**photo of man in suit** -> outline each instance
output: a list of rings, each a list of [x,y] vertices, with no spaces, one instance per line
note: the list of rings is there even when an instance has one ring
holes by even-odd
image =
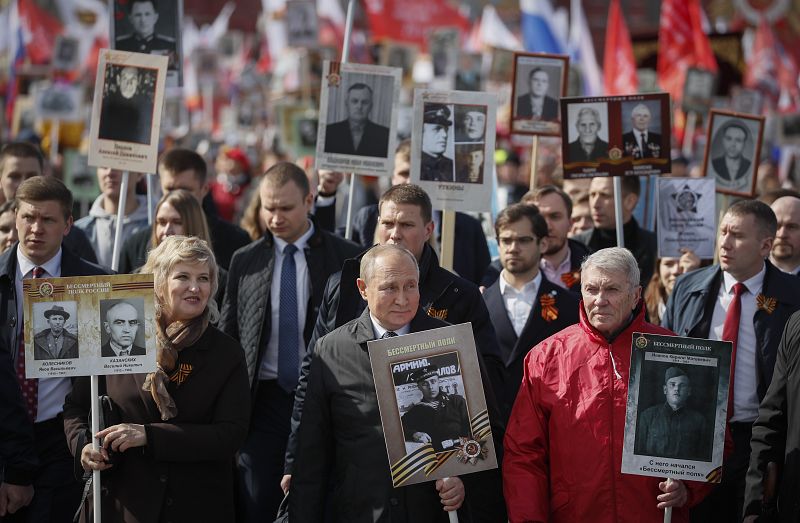
[[[578,132],[578,139],[568,144],[568,161],[572,162],[591,161],[595,161],[608,156],[608,143],[603,140],[597,135],[602,127],[599,111],[592,107],[582,107],[577,114],[576,123],[576,128]]]
[[[454,171],[453,160],[445,156],[450,128],[452,124],[451,117],[451,110],[447,105],[435,103],[426,103],[424,109],[422,143],[422,155],[420,179],[424,181],[445,181],[450,182],[454,181]]]
[[[122,300],[106,310],[106,317],[103,323],[104,332],[109,336],[109,341],[100,348],[102,357],[142,356],[146,354],[145,347],[136,346],[135,342],[139,326],[141,324],[136,306]]]
[[[106,87],[102,101],[99,130],[98,135],[100,139],[146,144],[150,143],[154,103],[151,97],[144,92],[138,68],[130,66],[124,67],[111,64],[106,66],[112,68],[113,84]]]
[[[66,321],[71,317],[62,305],[54,305],[43,313],[49,327],[38,332],[34,337],[34,360],[55,359],[67,359],[78,358],[78,339],[64,328]]]
[[[730,189],[744,189],[749,185],[748,180],[752,161],[743,155],[746,147],[750,147],[749,132],[743,121],[734,120],[721,128],[722,139],[721,143],[722,149],[722,154],[713,158],[711,163],[718,184]]]
[[[661,139],[661,135],[649,130],[650,124],[652,117],[650,109],[643,103],[635,106],[632,110],[630,115],[632,126],[632,130],[622,135],[623,141],[624,155],[633,157],[634,159],[649,158],[659,158],[662,154]]]
[[[373,90],[367,84],[358,82],[348,88],[345,103],[348,119],[327,125],[324,150],[327,153],[343,154],[384,158],[387,157],[389,138],[389,128],[370,121],[370,116],[373,106]]]
[[[529,92],[521,95],[517,97],[517,109],[516,116],[520,118],[530,118],[538,120],[551,121],[558,120],[558,104],[557,100],[547,95],[548,88],[550,82],[549,75],[546,71],[539,67],[534,67],[530,72],[528,78]]]

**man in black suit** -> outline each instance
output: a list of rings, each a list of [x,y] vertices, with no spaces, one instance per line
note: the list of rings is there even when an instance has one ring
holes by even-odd
[[[240,481],[239,504],[243,522],[262,521],[265,514],[275,514],[283,497],[280,487],[294,397],[301,361],[304,357],[322,299],[327,278],[340,269],[345,260],[356,255],[361,249],[353,243],[320,229],[308,216],[313,204],[308,178],[302,169],[288,162],[280,162],[264,173],[259,189],[263,213],[268,230],[261,239],[237,251],[232,260],[219,325],[224,332],[239,340],[244,350],[253,392],[253,407],[250,431],[237,459]]]
[[[716,174],[717,183],[722,187],[729,189],[740,190],[747,189],[749,184],[747,175],[753,163],[742,154],[748,142],[749,133],[746,127],[742,122],[734,120],[721,130],[722,136],[723,155],[713,158],[712,163],[713,170]]]
[[[348,88],[345,104],[347,111],[348,119],[327,125],[324,152],[331,153],[386,158],[388,152],[389,136],[389,128],[372,122],[369,118],[373,105],[373,93],[371,88],[363,83],[355,83]]]
[[[101,347],[101,353],[102,357],[142,356],[146,354],[145,348],[135,345],[136,337],[140,323],[137,309],[129,303],[121,301],[109,308],[106,313],[106,318],[103,324],[110,341]]]
[[[130,66],[123,67],[114,65],[108,65],[114,69],[115,85],[111,86],[103,95],[98,136],[100,139],[150,144],[151,140],[151,127],[154,109],[154,102],[151,97],[152,93],[146,93],[141,87],[141,81],[138,68]]]
[[[34,443],[40,464],[33,477],[35,493],[31,506],[5,518],[3,522],[70,522],[76,508],[80,502],[83,485],[73,476],[73,460],[66,443],[61,415],[65,397],[71,390],[70,378],[26,379],[24,358],[22,280],[27,278],[102,275],[108,273],[103,268],[85,261],[62,247],[62,241],[72,225],[72,195],[62,182],[53,177],[35,176],[22,183],[16,192],[18,204],[16,225],[19,233],[19,242],[0,256],[0,323],[7,327],[0,330],[0,358],[13,358],[19,383],[25,394],[25,405],[34,436]]]
[[[599,138],[598,134],[602,126],[599,112],[594,107],[584,107],[579,110],[576,120],[576,126],[579,135],[577,140],[568,144],[568,162],[578,162],[595,161],[608,157],[608,143]]]
[[[539,67],[535,67],[529,74],[529,93],[517,96],[517,109],[516,116],[522,118],[529,118],[537,120],[549,121],[558,120],[558,104],[557,100],[547,95],[547,91],[549,86],[549,74]]]
[[[501,410],[506,421],[509,417],[522,379],[524,359],[530,349],[548,337],[578,321],[579,296],[550,282],[539,269],[541,252],[547,249],[549,227],[535,205],[519,203],[509,206],[499,213],[495,225],[501,261],[503,268],[497,281],[485,290],[483,296],[494,325],[505,366],[505,389],[501,395],[503,403]]]
[[[205,160],[197,153],[188,149],[174,148],[164,152],[159,161],[159,178],[163,194],[178,189],[183,189],[192,193],[198,201],[202,203],[209,190]],[[206,212],[206,219],[217,264],[226,270],[230,265],[232,257],[236,250],[250,243],[250,238],[243,229]],[[151,228],[145,228],[131,235],[125,243],[120,254],[119,273],[130,273],[144,264],[150,247],[152,232]]]
[[[666,151],[662,150],[660,134],[649,131],[650,122],[652,117],[650,110],[645,104],[638,104],[632,109],[631,114],[632,130],[622,135],[623,141],[624,155],[632,157],[635,159],[648,158],[659,158]]]

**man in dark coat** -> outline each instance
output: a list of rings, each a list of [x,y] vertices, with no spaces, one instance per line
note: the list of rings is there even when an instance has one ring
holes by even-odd
[[[355,83],[348,88],[345,104],[347,109],[348,119],[327,125],[324,151],[328,153],[344,154],[387,158],[389,139],[389,128],[372,122],[369,118],[373,105],[373,93],[371,88],[363,83]]]
[[[147,54],[165,55],[169,57],[169,68],[174,69],[177,55],[176,39],[168,36],[155,33],[156,24],[159,18],[155,0],[132,0],[128,5],[128,20],[135,32],[117,36],[114,49]]]
[[[66,321],[70,316],[68,312],[60,305],[54,305],[49,309],[44,311],[43,315],[47,320],[50,327],[35,334],[34,339],[34,360],[53,359],[73,359],[79,357],[78,338],[63,328]]]
[[[447,148],[449,131],[452,124],[452,116],[451,111],[447,105],[435,103],[426,103],[423,118],[422,151],[420,179],[424,181],[434,181],[455,182],[454,161],[445,155]]]
[[[551,121],[558,120],[558,101],[546,94],[549,86],[549,77],[548,73],[539,67],[534,67],[529,74],[529,92],[521,95],[517,97],[517,111],[514,115],[521,118],[530,118],[538,120]]]
[[[578,111],[576,122],[576,127],[578,131],[578,139],[568,144],[568,152],[566,162],[592,162],[608,157],[608,143],[602,140],[598,134],[602,126],[599,113],[594,107],[583,107]]]

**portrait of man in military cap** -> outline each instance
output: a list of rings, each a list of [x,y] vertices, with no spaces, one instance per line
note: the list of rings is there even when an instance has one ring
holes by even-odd
[[[448,145],[452,143],[449,135],[452,124],[452,110],[450,105],[436,103],[424,103],[422,143],[422,153],[420,179],[424,181],[432,181],[455,182],[455,176],[453,159],[447,156]]]
[[[165,55],[169,57],[168,70],[177,70],[179,66],[177,58],[178,52],[178,47],[174,32],[179,24],[179,8],[177,0],[131,0],[124,3],[118,0],[114,4],[115,13],[114,36],[114,48],[118,50],[149,54]]]
[[[34,328],[37,332],[34,336],[34,360],[61,359],[74,359],[79,357],[79,349],[77,337],[66,329],[66,322],[73,316],[76,309],[76,302],[60,302],[56,303],[41,303],[38,311],[34,308]]]

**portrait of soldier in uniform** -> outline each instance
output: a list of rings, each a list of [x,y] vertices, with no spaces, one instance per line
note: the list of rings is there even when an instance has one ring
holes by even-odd
[[[102,345],[101,350],[102,357],[142,356],[146,354],[145,348],[135,344],[138,330],[141,323],[137,309],[134,305],[125,301],[119,301],[107,309],[103,325],[103,329],[109,341]]]
[[[102,100],[99,129],[98,135],[100,139],[149,144],[151,136],[151,128],[154,108],[153,93],[147,93],[139,71],[137,67],[108,64],[107,68],[111,68],[110,81],[105,87]]]
[[[34,335],[34,360],[57,359],[71,359],[78,358],[79,354],[77,337],[65,329],[65,323],[71,316],[62,305],[53,305],[42,313],[49,326]]]
[[[422,400],[411,407],[401,418],[404,434],[406,441],[433,445],[435,453],[453,448],[458,442],[460,437],[471,437],[470,426],[466,402],[462,396],[455,394],[449,394],[440,388],[439,367],[435,365],[429,365],[413,372],[410,377],[410,381],[414,381],[422,394]]]
[[[115,39],[115,49],[119,50],[149,54],[165,55],[169,57],[169,69],[176,69],[176,42],[175,38],[155,33],[156,25],[159,19],[157,0],[131,0],[127,7],[127,19],[134,32],[131,32],[117,35]]]
[[[454,167],[453,160],[445,155],[447,149],[449,132],[452,125],[450,108],[446,104],[430,103],[425,103],[424,108],[422,142],[422,153],[420,179],[424,181],[439,181],[454,182]]]

